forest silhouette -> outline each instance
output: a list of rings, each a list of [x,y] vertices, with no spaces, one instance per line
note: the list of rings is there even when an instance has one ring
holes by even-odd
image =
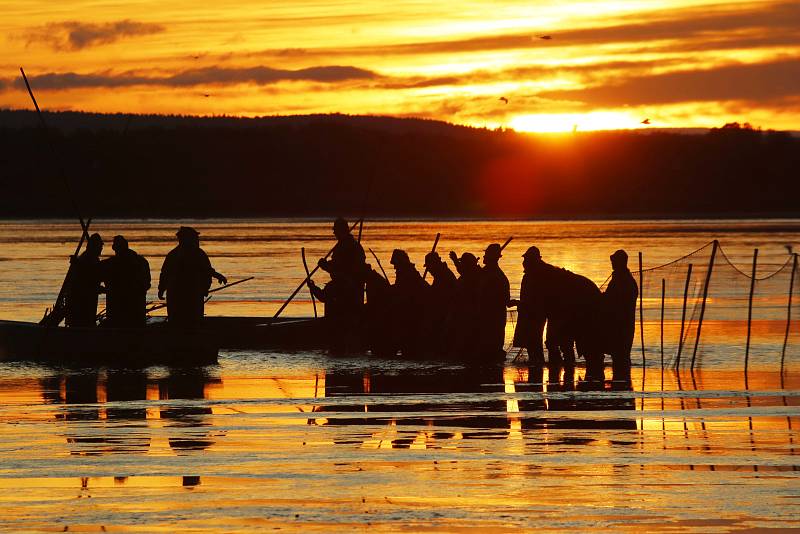
[[[74,215],[59,174],[67,175],[82,208],[95,217],[213,217],[365,215],[375,217],[515,217],[524,218],[796,216],[800,183],[795,176],[800,164],[800,140],[786,132],[763,131],[735,123],[700,134],[650,130],[539,135],[458,126],[430,120],[336,115],[256,118],[111,115],[72,112],[44,113],[50,129],[42,131],[33,112],[0,110],[0,176],[3,186],[0,207],[1,217],[69,217]]]

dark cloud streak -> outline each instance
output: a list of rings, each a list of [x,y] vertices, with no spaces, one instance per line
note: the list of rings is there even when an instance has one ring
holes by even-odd
[[[60,51],[74,51],[93,46],[108,44],[127,38],[154,34],[164,32],[166,28],[159,24],[139,22],[125,19],[113,22],[94,24],[75,21],[67,21],[47,24],[43,26],[30,29],[22,36],[28,45],[41,43]]]

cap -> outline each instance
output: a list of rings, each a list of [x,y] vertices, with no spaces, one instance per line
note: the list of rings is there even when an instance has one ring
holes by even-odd
[[[333,224],[333,228],[336,229],[342,229],[346,231],[349,231],[349,226],[346,220],[342,217],[337,217],[334,222]]]
[[[496,258],[500,258],[502,255],[502,250],[500,245],[496,243],[492,243],[486,248],[485,253],[486,257]]]
[[[541,254],[539,250],[536,246],[530,246],[522,256],[525,258],[531,256],[529,257],[541,258]]]
[[[113,239],[113,245],[111,245],[115,248],[120,248],[127,249],[128,247],[128,242],[126,238],[123,237],[125,236],[120,235],[116,235]]]
[[[185,226],[181,226],[176,233],[176,236],[180,237],[184,236],[188,237],[192,236],[195,237],[199,236],[199,232],[192,227]]]
[[[97,243],[102,244],[103,242],[101,235],[98,233],[94,233],[89,236],[88,241],[90,243]]]
[[[618,261],[626,263],[627,263],[628,259],[628,255],[624,250],[620,249],[616,251],[610,256],[611,262]]]
[[[390,264],[394,265],[403,264],[410,264],[410,259],[406,251],[399,249],[394,249],[390,260]]]
[[[468,264],[477,265],[478,261],[477,257],[473,254],[469,252],[464,252],[460,258],[460,262]]]

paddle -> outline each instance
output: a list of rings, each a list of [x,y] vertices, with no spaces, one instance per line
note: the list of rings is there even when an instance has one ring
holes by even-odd
[[[254,275],[234,282],[232,282],[208,291],[209,296],[206,300],[206,303],[210,298],[212,293],[214,293],[231,287],[254,279]],[[146,313],[161,309],[167,306],[167,303],[159,303],[152,305],[146,309]],[[97,317],[100,318],[105,311],[105,310]]]
[[[307,277],[310,275],[309,270],[306,259],[305,248],[301,246],[301,252],[302,260],[305,272]],[[309,292],[311,297],[314,313],[314,317],[317,318],[318,314],[316,304],[316,300],[314,296],[313,292],[309,286]]]
[[[437,233],[434,243],[432,247],[431,252],[435,252],[436,249],[441,236],[441,233]],[[428,270],[427,265],[424,270],[423,276],[423,280],[425,280],[427,276]]]
[[[274,320],[278,318],[283,311],[294,298],[307,283],[320,267],[317,265],[306,277],[303,281],[292,293],[286,300],[270,320],[267,324],[271,325]],[[323,259],[327,260],[333,252],[335,248],[334,245],[328,252]],[[362,220],[358,220],[350,228],[351,233]]]
[[[384,278],[388,281],[388,277],[379,259],[372,249],[370,248],[368,249],[376,261],[382,273]]]

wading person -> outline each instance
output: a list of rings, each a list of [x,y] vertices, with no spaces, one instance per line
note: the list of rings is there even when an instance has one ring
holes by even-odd
[[[85,251],[77,258],[73,257],[65,292],[65,322],[67,327],[96,327],[96,320],[98,300],[98,296],[102,291],[100,269],[100,258],[103,248],[103,240],[99,234],[95,233],[89,237]]]
[[[511,303],[517,305],[518,315],[513,341],[513,346],[527,349],[530,363],[539,366],[544,365],[544,353],[542,341],[547,317],[544,299],[545,293],[543,286],[544,278],[536,269],[541,260],[540,250],[533,245],[523,255],[523,265],[524,273],[521,283],[519,300]]]
[[[392,286],[392,294],[393,322],[395,329],[395,338],[397,345],[405,356],[413,356],[419,354],[423,349],[423,327],[428,295],[430,288],[411,261],[405,250],[395,249],[392,254],[390,261],[395,270],[395,282]]]
[[[456,285],[455,300],[452,317],[445,336],[449,355],[457,358],[472,357],[478,350],[481,325],[481,313],[479,300],[481,293],[481,270],[476,256],[469,252],[464,252],[459,259],[455,252],[451,251],[449,256],[459,274]]]
[[[425,332],[425,337],[430,341],[432,350],[439,352],[447,348],[448,343],[446,337],[447,326],[453,314],[457,288],[457,279],[446,263],[442,260],[437,252],[431,251],[425,257],[425,267],[431,274],[433,279],[428,296],[426,305]]]
[[[158,298],[163,299],[166,292],[168,321],[171,325],[179,327],[191,327],[199,325],[204,315],[204,303],[213,277],[221,284],[227,283],[227,279],[214,270],[206,253],[200,248],[199,233],[191,227],[181,227],[176,234],[179,244],[167,254],[160,273],[158,291]]]
[[[498,359],[505,356],[504,348],[507,307],[511,305],[509,281],[499,265],[499,261],[502,256],[500,244],[493,243],[486,248],[483,258],[484,267],[481,271],[481,280],[479,298],[478,302],[481,320],[478,351],[481,358]]]
[[[610,256],[612,267],[611,280],[603,294],[604,330],[605,348],[612,358],[613,377],[614,381],[629,381],[631,366],[630,355],[635,329],[636,302],[639,294],[639,289],[633,276],[627,266],[628,256],[624,250],[618,250]]]
[[[150,267],[147,260],[129,248],[129,243],[122,235],[114,236],[112,247],[115,255],[102,261],[100,265],[103,280],[106,286],[106,310],[107,316],[104,325],[114,327],[144,327],[146,320],[146,295],[151,283]]]

